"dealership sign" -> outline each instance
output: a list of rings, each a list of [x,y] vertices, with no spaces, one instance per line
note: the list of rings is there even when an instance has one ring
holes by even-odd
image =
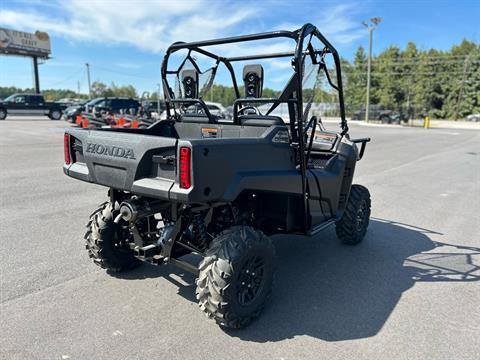
[[[48,57],[51,52],[50,41],[49,35],[45,32],[36,31],[35,33],[30,33],[19,31],[2,28],[0,28],[0,54],[19,55],[44,57]]]

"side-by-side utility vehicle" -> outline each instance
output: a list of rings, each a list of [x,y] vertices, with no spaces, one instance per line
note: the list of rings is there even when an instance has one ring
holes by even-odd
[[[167,49],[161,69],[167,117],[145,129],[67,129],[64,138],[65,162],[62,170],[70,177],[109,187],[109,198],[90,215],[85,236],[88,254],[96,264],[110,271],[130,270],[145,260],[154,264],[172,263],[196,275],[196,295],[201,309],[223,327],[238,328],[245,326],[261,312],[270,295],[275,267],[275,249],[269,236],[276,234],[300,234],[314,236],[329,225],[335,225],[338,237],[344,244],[357,244],[365,237],[370,215],[370,195],[365,187],[352,184],[356,162],[362,157],[368,138],[350,139],[345,115],[340,60],[336,50],[314,25],[308,24],[295,31],[279,31],[198,42],[176,42]],[[217,74],[217,81],[230,81],[235,95],[232,120],[226,121],[211,113],[205,102]],[[327,131],[320,118],[310,114],[311,104],[328,87],[338,98],[341,116],[338,132]],[[267,70],[275,71],[276,78],[283,69],[288,70],[285,87],[274,97],[262,97],[263,84],[270,83]],[[249,49],[253,54],[230,56],[237,49]],[[292,50],[278,53],[261,53],[267,48]],[[283,60],[288,66],[275,66]]]

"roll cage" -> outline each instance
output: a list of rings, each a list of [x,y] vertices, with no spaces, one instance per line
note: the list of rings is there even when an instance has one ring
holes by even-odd
[[[215,60],[217,65],[222,62],[229,71],[236,97],[234,104],[234,124],[236,122],[238,106],[245,103],[273,103],[272,107],[268,110],[267,115],[273,111],[280,103],[296,104],[297,109],[303,109],[302,78],[302,72],[304,57],[308,55],[314,64],[319,64],[325,71],[328,82],[338,93],[342,134],[347,134],[348,128],[345,113],[341,72],[340,59],[336,50],[317,28],[311,24],[307,23],[299,29],[294,31],[277,31],[195,42],[175,42],[167,50],[161,66],[162,83],[165,96],[168,117],[172,115],[173,104],[180,102],[198,103],[202,105],[202,99],[176,99],[174,93],[167,80],[167,74],[177,74],[178,70],[173,71],[167,69],[169,59],[171,54],[184,49],[190,50],[180,66],[190,59],[197,71],[201,72],[191,55],[193,51]],[[241,98],[238,84],[232,64],[233,62],[253,60],[279,58],[292,57],[292,65],[294,73],[278,98]],[[204,49],[204,47],[269,39],[274,38],[287,38],[296,41],[295,51],[230,57],[222,57]],[[323,59],[325,54],[332,54],[335,63],[336,73],[336,85],[331,79]],[[290,118],[292,129],[296,129],[297,135],[302,133],[304,121],[302,111],[296,111],[296,115]],[[309,36],[314,36],[324,45],[324,49],[314,49],[310,41],[307,46],[307,50],[303,52],[304,40]],[[204,112],[208,115],[208,109]]]
[[[328,84],[337,91],[341,121],[341,130],[340,135],[345,135],[349,132],[345,112],[340,59],[337,51],[315,26],[308,23],[294,31],[275,31],[211,40],[192,42],[175,42],[166,51],[161,68],[162,82],[166,104],[167,118],[175,119],[175,103],[198,104],[202,106],[207,117],[212,119],[207,107],[201,98],[195,99],[176,99],[175,94],[168,82],[167,75],[179,73],[181,67],[188,59],[194,60],[191,55],[193,51],[215,60],[216,66],[213,71],[215,72],[219,64],[223,63],[230,74],[236,97],[233,105],[234,109],[233,122],[238,125],[238,108],[244,104],[261,103],[273,103],[265,115],[269,115],[272,111],[282,103],[287,103],[290,120],[290,144],[295,151],[296,164],[302,178],[302,190],[305,201],[305,211],[308,207],[307,203],[306,166],[310,153],[317,123],[317,119],[313,116],[305,127],[308,110],[304,112],[302,81],[305,57],[309,56],[313,64],[320,65],[320,69],[324,70]],[[240,61],[280,58],[292,57],[293,74],[277,98],[241,98],[239,88],[232,63]],[[224,57],[213,53],[203,48],[212,46],[248,42],[275,38],[287,38],[295,41],[295,47],[293,51],[229,57]],[[187,49],[188,53],[177,71],[168,70],[168,64],[170,56],[177,51]],[[327,53],[333,56],[336,73],[336,85],[331,78],[323,58]],[[315,49],[311,42],[313,36],[323,44],[323,49]],[[311,126],[313,130],[309,140],[306,133]],[[201,72],[195,61],[191,61],[197,71]],[[307,39],[308,43],[304,46]]]

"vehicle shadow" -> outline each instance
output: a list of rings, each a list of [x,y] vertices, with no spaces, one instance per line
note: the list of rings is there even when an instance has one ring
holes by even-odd
[[[295,238],[284,236],[276,238],[278,268],[272,301],[260,319],[247,328],[228,333],[244,340],[258,342],[277,341],[304,334],[328,341],[338,341],[371,337],[378,333],[395,307],[404,291],[410,288],[418,281],[480,281],[480,266],[474,264],[475,257],[480,256],[480,248],[453,245],[432,241],[428,236],[434,234],[443,235],[429,230],[380,219],[372,219],[364,242],[357,246],[346,246],[338,243],[333,227],[327,230],[314,239],[302,237]]]
[[[157,266],[145,262],[138,267],[130,271],[122,272],[111,272],[107,271],[109,275],[122,280],[140,280],[150,278],[157,278],[161,277],[172,283],[178,290],[178,294],[189,301],[196,302],[195,289],[196,291],[195,275],[185,271],[171,264]],[[198,264],[200,260],[198,256],[188,255],[181,258],[193,264]]]
[[[359,246],[344,246],[336,239],[335,230],[331,227],[314,238],[284,235],[274,237],[278,264],[272,299],[260,318],[245,329],[226,332],[231,335],[247,341],[259,342],[278,341],[300,335],[308,335],[328,341],[338,341],[371,337],[378,333],[392,312],[404,291],[410,288],[418,281],[462,281],[480,281],[480,266],[473,261],[480,256],[480,248],[453,245],[431,240],[429,236],[442,234],[434,231],[372,217],[365,240]],[[178,288],[178,294],[190,301],[195,302],[195,276],[174,266],[158,267],[146,264],[130,272],[113,275],[126,279],[164,277]]]

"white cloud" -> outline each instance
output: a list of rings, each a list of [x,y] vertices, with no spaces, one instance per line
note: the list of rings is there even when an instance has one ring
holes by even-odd
[[[330,7],[319,7],[323,10],[318,14],[314,12],[311,13],[311,21],[313,25],[317,26],[320,31],[334,46],[337,44],[348,44],[360,38],[365,36],[366,33],[357,16],[362,8],[357,4],[349,3],[347,4],[341,4]],[[303,24],[302,23],[288,22],[282,22],[274,26],[274,29],[279,30],[300,28]]]
[[[160,53],[164,51],[168,45],[175,41],[186,41],[199,40],[237,34],[239,29],[252,29],[261,22],[262,16],[273,16],[267,5],[256,2],[250,7],[248,2],[214,2],[206,0],[172,1],[160,0],[119,1],[99,0],[74,0],[68,1],[57,0],[49,2],[33,2],[29,10],[17,8],[0,10],[0,24],[10,27],[25,30],[43,30],[72,41],[84,41],[108,44],[126,44],[148,52]],[[312,13],[311,18],[324,34],[331,39],[333,43],[347,44],[365,35],[365,31],[352,16],[355,12],[355,8],[352,4],[334,6],[329,8],[322,7],[320,15]],[[284,51],[291,48],[291,44],[285,43],[248,47],[255,51]],[[302,25],[295,22],[283,22],[284,17],[279,17],[283,19],[269,29],[294,29]],[[231,50],[225,49],[229,53],[240,49],[239,45],[232,45]]]
[[[80,42],[101,44],[103,46],[120,45],[138,49],[146,53],[162,54],[169,45],[176,41],[192,41],[274,30],[293,30],[302,26],[304,20],[312,22],[336,46],[348,45],[359,38],[366,36],[366,31],[360,24],[358,5],[327,5],[319,6],[315,3],[306,3],[300,7],[297,3],[282,4],[250,0],[236,1],[182,0],[121,0],[117,1],[103,0],[27,0],[19,0],[15,3],[0,7],[0,25],[20,30],[33,31],[39,30],[46,31],[55,37],[62,37],[74,44]],[[224,56],[234,56],[293,51],[295,44],[291,39],[275,39],[250,43],[238,43],[214,47],[212,51]],[[265,61],[269,74],[269,82],[279,83],[285,81],[291,74],[290,58],[283,59],[270,59]],[[128,63],[115,58],[110,65],[114,68],[134,70],[144,67],[144,63]],[[85,54],[89,59],[95,54]]]
[[[24,30],[35,30],[40,29],[65,38],[76,41],[90,41],[108,44],[127,44],[143,50],[157,53],[165,50],[172,42],[180,40],[185,41],[206,39],[228,33],[229,29],[252,15],[252,11],[234,4],[228,6],[203,0],[179,1],[120,1],[116,2],[96,0],[88,1],[74,0],[56,2],[56,11],[52,11],[51,2],[48,8],[49,14],[39,12],[12,10],[2,10],[0,14],[0,24],[11,27]]]
[[[277,59],[270,59],[269,62],[270,67],[274,69],[284,70],[287,69],[292,69],[291,58],[284,58],[283,60]]]
[[[352,16],[356,14],[358,10],[357,6],[352,4],[344,4],[340,5],[337,5],[328,11],[325,12],[326,16],[320,19],[319,24],[319,29],[326,37],[330,39],[333,44],[348,44],[360,38],[364,37],[366,33],[365,30],[358,20]]]
[[[137,63],[131,63],[121,62],[119,63],[115,63],[114,66],[127,69],[139,69],[143,66]]]

